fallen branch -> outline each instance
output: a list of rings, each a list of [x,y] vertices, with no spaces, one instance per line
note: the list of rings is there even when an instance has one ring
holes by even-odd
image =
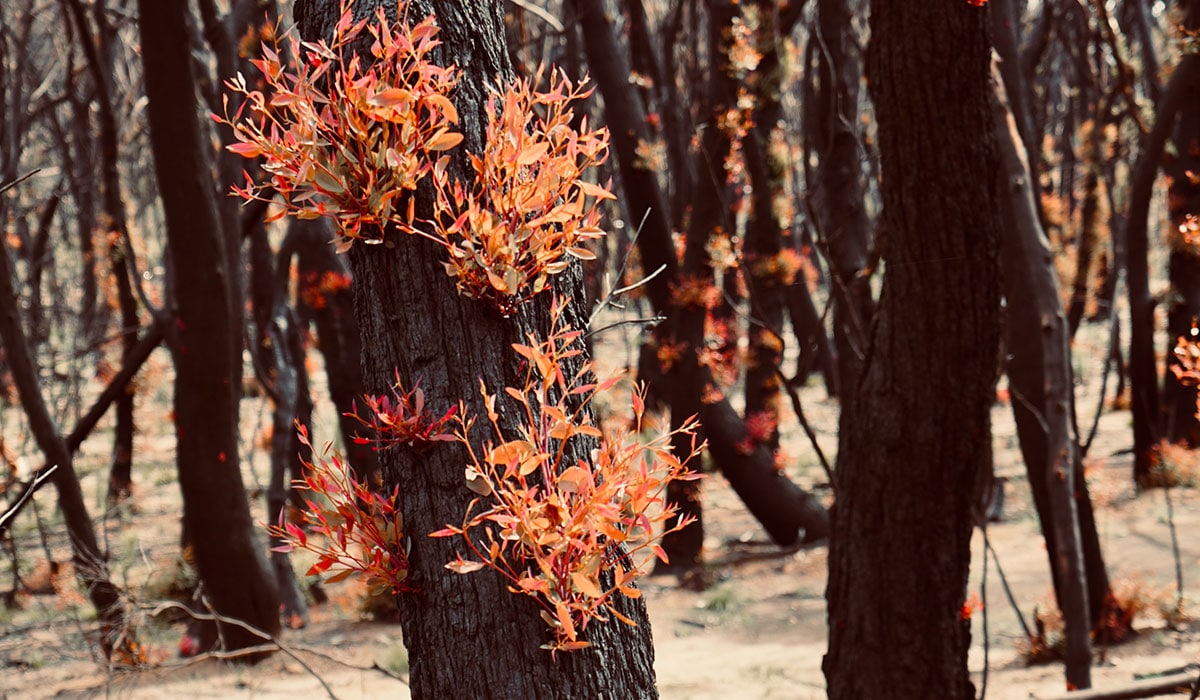
[[[331,700],[337,700],[337,697],[323,678],[296,654],[292,648],[284,644],[274,635],[238,619],[224,616],[217,613],[199,613],[180,603],[172,601],[164,601],[150,611],[150,616],[156,616],[169,609],[179,609],[194,619],[222,623],[236,626],[270,643],[228,652],[222,651],[205,652],[215,658],[234,658],[270,650],[275,648],[287,655],[295,661],[319,682]]]
[[[1193,679],[1193,673],[1185,672],[1160,677],[1134,681],[1123,685],[1114,686],[1107,689],[1093,689],[1052,696],[1044,696],[1041,700],[1131,700],[1177,693],[1188,689]]]

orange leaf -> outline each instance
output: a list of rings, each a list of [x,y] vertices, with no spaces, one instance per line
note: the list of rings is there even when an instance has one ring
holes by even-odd
[[[458,560],[446,564],[445,568],[460,574],[467,574],[485,568],[485,563],[473,561]]]
[[[464,136],[460,133],[446,131],[425,144],[426,149],[432,151],[445,151],[455,147],[462,142]]]

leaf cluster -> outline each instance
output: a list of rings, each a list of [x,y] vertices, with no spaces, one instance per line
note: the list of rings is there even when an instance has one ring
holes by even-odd
[[[408,578],[409,570],[408,552],[404,538],[403,519],[396,505],[397,488],[390,494],[379,493],[366,483],[359,482],[339,455],[334,453],[327,458],[321,455],[306,465],[303,479],[297,482],[297,487],[315,494],[313,499],[305,499],[305,508],[299,512],[303,522],[299,525],[286,521],[282,513],[278,524],[267,526],[268,532],[284,543],[274,549],[286,553],[298,548],[317,555],[317,560],[305,574],[313,576],[333,571],[326,583],[336,582],[357,574],[364,576],[372,594],[405,592],[415,590]],[[297,425],[300,442],[311,449],[306,426]],[[310,539],[309,531],[319,536]],[[324,454],[330,453],[327,445]]]
[[[561,72],[551,74],[546,92],[535,91],[536,80],[519,80],[489,96],[486,142],[481,153],[469,153],[470,177],[465,180],[453,174],[448,153],[463,141],[453,97],[458,69],[432,63],[439,29],[432,15],[412,25],[407,19],[407,2],[398,2],[398,22],[389,24],[381,7],[372,18],[355,21],[347,0],[330,41],[305,42],[286,36],[288,51],[281,52],[273,35],[254,64],[263,73],[265,90],[251,89],[240,73],[225,84],[244,99],[234,115],[216,116],[216,121],[232,126],[237,141],[228,150],[259,161],[267,179],[257,182],[247,173],[245,185],[233,191],[246,200],[283,201],[275,217],[291,214],[304,219],[327,217],[335,221],[341,252],[358,242],[380,244],[388,228],[426,238],[447,251],[446,269],[463,295],[490,301],[505,317],[546,287],[549,277],[566,269],[571,259],[594,259],[584,242],[600,237],[598,202],[614,198],[607,187],[585,181],[585,173],[608,157],[608,131],[589,129],[585,118],[576,129],[572,102],[588,97],[591,90],[575,85]],[[427,177],[433,188],[433,211],[428,218],[417,217],[413,192]],[[370,38],[370,60],[364,61],[355,49],[364,38]]]
[[[682,460],[671,452],[672,432],[648,440],[642,435],[645,406],[641,392],[633,392],[633,427],[603,433],[595,424],[587,406],[598,393],[609,390],[618,380],[617,376],[596,384],[589,361],[570,377],[562,369],[582,353],[580,332],[560,329],[560,308],[555,304],[551,312],[555,330],[546,341],[512,346],[527,362],[523,381],[503,389],[521,416],[516,434],[501,427],[496,397],[481,383],[492,439],[477,451],[470,438],[473,421],[460,417],[457,438],[467,449],[471,460],[465,470],[468,487],[478,494],[461,522],[431,534],[436,537],[460,537],[471,554],[446,564],[450,570],[465,574],[488,567],[507,579],[510,591],[535,598],[555,638],[543,647],[555,651],[585,648],[589,643],[579,638],[589,622],[615,617],[629,624],[635,623],[614,608],[614,595],[641,596],[634,583],[655,556],[666,563],[666,555],[659,544],[663,536],[691,524],[686,516],[664,531],[664,524],[677,514],[676,506],[665,501],[665,488],[671,480],[700,478],[683,466],[704,448],[697,443],[694,418],[675,431],[692,438],[690,453]],[[584,441],[586,458],[578,458],[572,441]]]
[[[377,448],[381,446],[404,445],[415,447],[425,446],[433,442],[455,440],[449,428],[458,410],[458,406],[453,406],[441,417],[434,417],[426,410],[423,392],[419,385],[410,390],[405,390],[398,372],[390,396],[363,396],[367,410],[365,418],[356,411],[347,415],[369,428],[375,437],[354,436],[354,442],[361,445],[372,444]]]

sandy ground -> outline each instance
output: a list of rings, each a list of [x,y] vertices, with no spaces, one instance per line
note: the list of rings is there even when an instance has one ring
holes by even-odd
[[[652,577],[644,583],[655,636],[656,668],[662,697],[669,699],[824,698],[821,662],[825,647],[825,549],[781,552],[770,544],[720,476],[705,483],[706,553],[717,583],[704,592],[679,589],[672,578]],[[283,637],[297,658],[279,654],[251,669],[217,661],[185,662],[174,657],[181,626],[146,626],[151,656],[158,666],[141,672],[109,674],[94,661],[85,635],[87,607],[70,586],[59,596],[24,596],[21,610],[0,611],[0,698],[83,697],[152,698],[324,698],[323,681],[338,698],[408,697],[405,683],[369,667],[375,664],[403,673],[406,667],[398,626],[356,620],[353,587],[340,583],[329,591],[334,602],[314,610],[312,624]],[[1089,473],[1110,572],[1120,590],[1134,590],[1149,598],[1172,599],[1174,575],[1165,498],[1160,490],[1136,497],[1129,484],[1130,457],[1117,455],[1131,441],[1128,412],[1104,414]],[[139,453],[162,463],[138,471],[138,514],[132,521],[109,519],[106,537],[122,566],[117,575],[135,590],[163,575],[176,553],[178,494],[170,461],[172,442],[164,421],[155,419],[156,401],[145,401],[139,409],[144,433]],[[1052,599],[1044,549],[1030,505],[1008,406],[1000,404],[994,412],[997,471],[1010,477],[1005,521],[991,526],[988,532],[1024,616]],[[988,657],[987,698],[1049,698],[1065,690],[1061,664],[1027,667],[1019,655],[1020,627],[996,577],[993,562],[987,583]],[[1100,652],[1093,681],[1098,688],[1200,662],[1200,625],[1192,622],[1170,630],[1154,612],[1154,602],[1137,623],[1140,632],[1133,642]],[[1185,592],[1194,602],[1200,579],[1200,496],[1194,488],[1172,491],[1175,527],[1180,534]],[[829,453],[836,447],[836,405],[816,387],[804,390],[807,411]],[[99,504],[102,482],[97,476],[108,456],[103,433],[87,444],[79,461],[87,494]],[[793,477],[806,486],[825,480],[808,446],[792,439]],[[16,530],[25,573],[42,555],[32,515],[26,515]],[[983,611],[975,615],[970,665],[979,686],[984,668]],[[1097,378],[1081,387],[1080,421],[1089,426]],[[248,485],[265,480],[265,457],[260,451],[246,467]],[[979,595],[982,542],[976,534],[971,591]],[[251,436],[261,416],[250,401],[242,411]],[[66,545],[59,534],[47,543],[58,559],[66,559]],[[9,564],[0,564],[0,591],[9,588]],[[50,499],[42,496],[41,517],[49,519]]]

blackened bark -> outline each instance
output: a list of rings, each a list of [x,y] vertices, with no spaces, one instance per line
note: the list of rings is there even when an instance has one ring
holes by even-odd
[[[1192,53],[1183,56],[1171,77],[1159,103],[1153,129],[1141,139],[1138,157],[1130,177],[1129,201],[1124,240],[1126,247],[1131,333],[1129,364],[1130,368],[1131,402],[1134,438],[1134,478],[1139,484],[1145,481],[1153,464],[1154,448],[1161,437],[1159,388],[1154,349],[1154,301],[1149,287],[1148,236],[1147,232],[1150,202],[1160,166],[1165,144],[1174,127],[1176,116],[1196,93],[1195,83],[1200,77],[1200,54]],[[1194,8],[1188,16],[1197,14]]]
[[[240,306],[224,233],[215,200],[208,145],[198,118],[188,30],[188,4],[182,1],[139,0],[138,9],[149,123],[157,180],[166,218],[168,252],[175,263],[172,268],[177,316],[168,340],[176,370],[174,405],[179,478],[184,502],[184,533],[190,543],[205,596],[219,615],[236,618],[272,635],[280,630],[278,595],[257,541],[238,465],[238,401],[240,394]],[[219,623],[218,632],[228,650],[261,644],[262,639],[238,626]]]
[[[289,469],[292,465],[291,452],[296,443],[295,426],[299,382],[296,366],[304,361],[303,355],[293,356],[288,335],[300,333],[295,312],[288,306],[284,290],[278,285],[273,256],[262,219],[257,216],[249,236],[250,284],[254,329],[252,351],[256,373],[272,403],[272,430],[269,453],[270,475],[267,496],[267,522],[273,524],[281,522],[288,499],[290,482],[301,475],[294,472],[288,480]],[[295,579],[288,552],[279,550],[284,540],[272,533],[269,537],[271,566],[280,598],[283,619],[290,627],[303,627],[307,622],[307,605]]]
[[[399,503],[411,541],[411,577],[421,590],[399,597],[398,605],[411,667],[410,681],[413,698],[656,698],[649,624],[642,600],[616,596],[615,607],[640,625],[634,629],[615,619],[589,622],[584,635],[592,647],[553,658],[538,646],[549,636],[534,600],[510,592],[503,579],[488,570],[464,576],[443,569],[462,545],[451,539],[431,539],[425,535],[448,524],[460,524],[472,497],[463,479],[465,450],[457,444],[441,443],[419,453],[400,446],[380,453],[384,489],[399,485]],[[486,415],[478,390],[481,381],[496,393],[516,376],[519,359],[510,344],[547,336],[549,294],[543,295],[510,318],[502,318],[483,303],[460,296],[444,270],[440,250],[419,237],[390,234],[384,246],[356,246],[350,251],[355,307],[362,334],[364,383],[370,393],[381,394],[394,383],[396,373],[409,382],[421,378],[428,409],[437,415],[462,400],[469,415]],[[442,29],[435,60],[456,64],[461,72],[455,95],[465,147],[454,152],[450,174],[468,178],[465,151],[481,151],[488,92],[496,79],[513,75],[503,43],[503,4],[432,0],[408,5],[410,19],[435,14]],[[305,39],[328,36],[339,13],[335,0],[309,0],[295,4],[295,17]],[[568,305],[565,318],[573,329],[585,325],[587,312],[575,301],[583,286],[578,264],[555,279],[556,292]],[[394,4],[386,0],[357,3],[354,11],[366,14],[381,6],[394,13]],[[503,424],[514,430],[515,411],[506,411]],[[418,212],[429,203],[424,193],[418,193]]]
[[[644,286],[653,308],[661,314],[671,308],[671,286],[679,283],[680,275],[669,224],[654,174],[641,166],[635,152],[637,142],[647,135],[639,99],[628,81],[628,66],[618,45],[611,22],[600,0],[570,0],[581,27],[591,72],[605,103],[605,118],[612,132],[612,143],[632,221],[644,221],[637,242],[643,269],[649,272],[663,266],[663,272]],[[757,449],[747,453],[737,445],[747,436],[745,423],[725,399],[709,403],[701,402],[700,419],[713,461],[775,542],[786,547],[802,539],[815,540],[827,536],[829,523],[825,510],[815,498],[798,487],[776,468],[771,451]],[[692,387],[680,387],[671,381],[656,389],[674,407]],[[713,385],[713,379],[707,367],[700,367],[697,386]]]
[[[1103,598],[1091,607],[1081,543],[1080,520],[1075,494],[1087,484],[1077,479],[1078,445],[1072,420],[1074,397],[1069,345],[1069,333],[1050,247],[1038,219],[1033,197],[1032,179],[1011,110],[1007,106],[997,69],[994,78],[997,90],[993,111],[995,138],[1003,167],[996,177],[1003,225],[1002,254],[1007,311],[1009,361],[1007,370],[1013,395],[1012,405],[1031,487],[1046,542],[1058,605],[1066,629],[1066,680],[1075,688],[1090,688],[1090,629],[1098,617]],[[1099,575],[1105,575],[1101,561]]]
[[[853,409],[861,420],[842,426],[827,595],[829,610],[829,652],[823,661],[830,698],[973,698],[967,667],[970,625],[962,614],[969,564],[974,507],[991,473],[990,407],[993,402],[999,337],[1000,282],[997,256],[1000,235],[994,181],[997,164],[992,149],[989,72],[990,49],[985,12],[966,3],[881,2],[872,4],[868,75],[878,118],[885,272],[873,339]]]

